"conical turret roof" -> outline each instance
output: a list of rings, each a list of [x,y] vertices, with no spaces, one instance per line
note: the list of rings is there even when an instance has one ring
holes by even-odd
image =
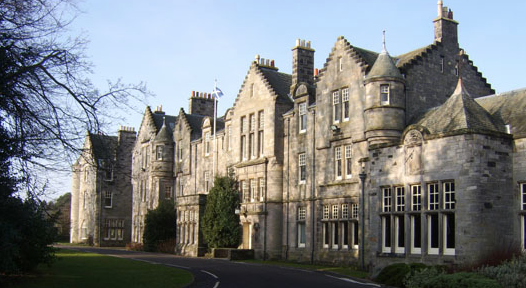
[[[384,44],[383,49],[375,61],[373,66],[367,76],[366,80],[371,80],[381,78],[385,78],[398,79],[402,80],[404,79],[399,70],[396,66],[386,49]]]
[[[164,120],[163,119],[163,124],[160,130],[157,134],[155,138],[155,141],[164,142],[172,142],[172,132],[170,128],[166,125],[166,121]]]

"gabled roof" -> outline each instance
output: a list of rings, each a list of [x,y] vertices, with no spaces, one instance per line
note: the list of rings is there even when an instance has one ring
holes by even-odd
[[[277,94],[277,101],[291,102],[290,98],[287,96],[290,91],[290,87],[292,83],[292,76],[289,74],[279,72],[276,70],[263,67],[258,67],[264,77],[268,82],[273,91]]]
[[[475,101],[487,110],[493,117],[502,119],[505,124],[509,124],[511,132],[515,138],[521,138],[526,137],[526,88],[516,90],[484,97],[476,98]]]
[[[177,116],[168,115],[161,113],[153,112],[152,114],[155,125],[157,129],[157,131],[161,131],[160,130],[163,125],[163,122],[166,121],[166,125],[171,129],[173,130],[174,127],[177,120]]]
[[[92,151],[95,161],[103,159],[111,159],[111,160],[115,159],[118,142],[118,136],[110,136],[98,134],[89,133],[88,136],[90,140],[92,147]]]
[[[430,51],[433,47],[434,44],[430,45],[428,45],[400,55],[394,57],[396,60],[396,67],[401,68],[422,56],[426,53]]]
[[[446,133],[461,130],[466,130],[480,132],[500,132],[505,133],[505,127],[503,122],[499,119],[494,117],[474,100],[465,89],[460,78],[457,86],[451,97],[442,105],[429,111],[418,123],[418,124],[427,128],[431,134]]]

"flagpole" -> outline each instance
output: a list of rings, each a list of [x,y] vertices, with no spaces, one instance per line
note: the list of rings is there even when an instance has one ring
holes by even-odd
[[[213,165],[212,184],[215,180],[215,176],[216,166],[215,164],[216,160],[216,131],[217,111],[217,98],[218,96],[216,90],[217,92],[217,80],[215,80],[214,95],[214,113],[213,132]]]

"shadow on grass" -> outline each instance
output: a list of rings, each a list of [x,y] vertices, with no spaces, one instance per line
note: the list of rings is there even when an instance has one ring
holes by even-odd
[[[78,288],[109,287],[115,288],[144,287],[152,288],[159,287],[182,287],[192,282],[193,278],[192,274],[187,271],[164,266],[96,254],[63,249],[59,249],[57,253],[58,260],[51,266],[40,266],[35,275],[28,275],[13,277],[9,277],[7,287],[37,287],[41,288],[54,287],[74,287]]]

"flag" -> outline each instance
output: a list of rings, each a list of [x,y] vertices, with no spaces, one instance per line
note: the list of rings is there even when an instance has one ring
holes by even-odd
[[[217,87],[215,87],[215,88],[212,92],[212,93],[216,99],[218,99],[222,97],[224,95],[222,91]]]

